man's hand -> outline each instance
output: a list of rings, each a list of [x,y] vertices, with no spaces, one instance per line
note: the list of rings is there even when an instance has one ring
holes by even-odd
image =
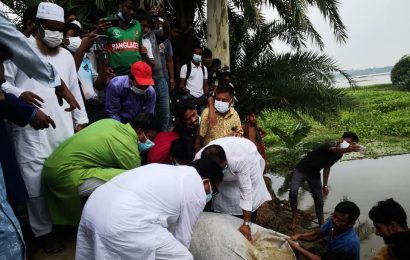
[[[140,47],[140,52],[143,56],[147,56],[148,55],[148,51],[146,47],[142,45]]]
[[[359,144],[355,143],[351,143],[348,148],[348,151],[351,152],[359,152],[361,150],[361,146]]]
[[[288,240],[294,241],[298,241],[300,238],[302,234],[295,234],[297,235],[290,236]]]
[[[78,132],[87,126],[87,124],[80,124],[76,126],[74,130],[76,134]]]
[[[63,104],[63,99],[66,100],[69,105],[69,107],[64,110],[68,112],[75,110],[77,107],[77,109],[81,109],[81,108],[75,98],[67,87],[63,80],[62,82],[61,80],[61,85],[55,88],[55,93],[57,97],[60,106],[64,105]]]
[[[323,195],[326,196],[329,194],[329,190],[327,186],[323,186]]]
[[[50,124],[55,130],[56,126],[55,123],[51,118],[51,117],[47,115],[39,109],[38,109],[33,119],[31,120],[30,124],[34,129],[38,130],[46,128],[48,128]]]
[[[87,35],[87,36],[82,38],[81,40],[81,44],[80,46],[87,50],[93,45],[94,41],[98,39],[99,35],[93,32],[92,32]]]
[[[99,21],[98,27],[97,28],[94,32],[94,33],[99,34],[103,34],[105,31],[107,29],[111,27],[112,27],[112,26],[111,22],[106,20],[102,18]]]
[[[41,108],[42,107],[41,103],[44,103],[44,100],[40,97],[34,93],[29,91],[24,91],[19,97],[19,98],[27,103],[32,104],[36,106]]]
[[[252,238],[250,226],[246,225],[242,225],[239,229],[239,230],[245,237],[248,241],[252,242]]]
[[[4,102],[5,101],[5,97],[2,91],[0,89],[0,102]]]
[[[108,67],[107,70],[107,75],[109,79],[111,79],[115,77],[115,73],[113,69],[110,67]]]
[[[170,88],[172,91],[175,87],[175,81],[172,77],[170,80]]]

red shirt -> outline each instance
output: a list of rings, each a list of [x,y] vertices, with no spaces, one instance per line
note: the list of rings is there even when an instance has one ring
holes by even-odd
[[[155,138],[153,141],[155,144],[148,152],[147,160],[147,164],[152,163],[171,164],[170,151],[170,146],[173,141],[178,138],[179,138],[179,135],[175,132],[160,132]]]

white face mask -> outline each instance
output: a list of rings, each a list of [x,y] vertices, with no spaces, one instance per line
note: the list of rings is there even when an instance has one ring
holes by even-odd
[[[220,113],[226,113],[229,109],[230,103],[228,102],[226,102],[215,100],[215,102],[214,106],[216,110]]]
[[[62,43],[63,37],[63,32],[55,31],[44,29],[44,33],[43,42],[48,46],[52,48],[54,48],[58,46]]]
[[[76,52],[81,44],[82,41],[80,37],[72,37],[68,38],[69,40],[69,45],[67,47],[70,51],[75,52]]]
[[[144,95],[146,91],[146,90],[141,89],[133,85],[131,85],[130,89],[137,95]]]
[[[344,140],[343,142],[339,144],[339,147],[343,149],[347,148],[351,145],[346,141]]]

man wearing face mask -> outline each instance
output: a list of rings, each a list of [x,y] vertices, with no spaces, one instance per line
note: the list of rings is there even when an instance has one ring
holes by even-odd
[[[330,168],[339,160],[341,159],[344,153],[357,152],[361,150],[363,147],[357,144],[359,140],[357,135],[352,132],[345,132],[336,144],[336,142],[327,142],[314,149],[305,156],[296,166],[293,172],[290,191],[289,194],[289,200],[292,210],[293,216],[292,221],[289,225],[289,229],[295,229],[297,225],[297,201],[298,191],[301,185],[306,181],[308,182],[314,201],[316,213],[319,225],[324,224],[323,203],[323,195],[327,196],[329,192],[328,187],[328,180],[330,172]],[[323,168],[323,187],[320,176],[320,172]]]
[[[64,142],[53,152],[45,162],[42,174],[46,200],[52,220],[54,225],[66,225],[77,226],[79,222],[81,213],[81,203],[80,198],[85,198],[91,195],[94,190],[112,178],[126,171],[140,166],[141,162],[140,157],[140,152],[150,148],[153,144],[145,135],[149,128],[151,123],[149,117],[145,114],[140,114],[131,120],[129,124],[124,124],[112,119],[105,119],[98,121],[84,129],[74,136]]]
[[[256,221],[256,212],[263,203],[271,200],[271,196],[268,191],[263,176],[265,162],[258,152],[256,147],[249,139],[234,137],[226,137],[217,139],[211,142],[202,150],[197,153],[195,158],[207,158],[212,160],[217,163],[223,171],[224,176],[223,181],[218,187],[219,193],[212,199],[212,209],[216,212],[232,215],[243,219],[243,224],[239,227],[239,231],[250,241],[252,241],[251,230],[251,223]]]
[[[131,73],[127,76],[118,76],[112,79],[106,89],[105,104],[105,108],[108,116],[121,122],[126,123],[134,116],[142,112],[153,115],[155,110],[156,96],[155,91],[152,86],[154,82],[152,78],[152,74],[151,67],[144,62],[139,61],[131,65]]]
[[[158,163],[171,164],[173,161],[171,151],[171,147],[173,142],[180,137],[185,139],[189,139],[192,144],[193,153],[195,153],[195,149],[194,145],[195,135],[197,131],[199,124],[199,117],[196,110],[195,106],[191,104],[192,103],[187,101],[183,101],[178,104],[176,124],[173,131],[161,132],[157,134],[154,140],[155,144],[156,144],[153,148],[149,150],[147,157],[147,163]],[[191,152],[188,148],[184,151],[188,154]],[[184,146],[188,147],[191,146],[187,144]],[[190,157],[186,155],[188,158]]]
[[[198,113],[201,113],[204,106],[206,106],[209,92],[208,81],[208,72],[206,67],[202,63],[202,49],[199,44],[193,48],[193,54],[192,59],[189,63],[181,66],[179,87],[181,92],[182,92],[186,95],[181,98],[184,99],[193,99],[197,107]]]
[[[118,21],[118,25],[111,24],[111,26],[103,33],[108,36],[106,47],[107,50],[110,68],[109,67],[110,73],[114,73],[116,76],[129,74],[131,65],[136,62],[147,58],[147,50],[142,44],[142,33],[140,21],[133,19],[135,10],[139,6],[140,2],[139,0],[119,0],[119,12],[112,17],[107,17],[106,20],[111,21]],[[103,20],[100,24],[107,22]]]
[[[181,260],[194,259],[188,249],[190,245],[193,228],[206,204],[217,191],[217,185],[221,182],[223,177],[218,165],[214,162],[205,159],[201,159],[194,162],[189,166],[175,166],[159,164],[151,164],[134,169],[117,176],[96,190],[89,198],[84,208],[77,237],[76,260],[97,259],[176,259]],[[175,223],[175,230],[171,233],[167,228]]]
[[[52,224],[42,192],[41,181],[41,173],[44,161],[58,145],[74,134],[74,129],[80,129],[89,122],[85,110],[75,110],[68,114],[59,104],[53,89],[46,88],[39,82],[31,79],[12,62],[6,62],[5,67],[5,77],[7,81],[5,85],[8,92],[20,97],[28,93],[34,97],[33,103],[40,107],[44,112],[52,117],[57,127],[55,130],[50,128],[38,131],[32,127],[18,128],[12,124],[12,133],[16,150],[16,156],[29,196],[27,204],[30,225],[36,237],[41,237],[44,242],[43,247],[46,252],[55,252],[61,249],[55,242],[51,234]],[[82,107],[84,107],[78,82],[74,61],[70,53],[59,46],[62,42],[64,25],[64,10],[59,6],[53,3],[43,2],[38,5],[35,36],[29,39],[44,59],[49,61],[57,71],[62,80],[66,83],[68,87]]]
[[[232,86],[228,85],[221,85],[216,89],[214,107],[216,111],[216,115],[217,121],[216,125],[212,127],[208,119],[209,117],[209,109],[208,107],[204,109],[201,115],[201,121],[200,126],[199,133],[196,137],[195,143],[196,151],[198,151],[205,146],[210,142],[216,139],[229,136],[241,136],[243,132],[239,115],[236,111],[231,105],[233,102],[234,94],[234,90]]]

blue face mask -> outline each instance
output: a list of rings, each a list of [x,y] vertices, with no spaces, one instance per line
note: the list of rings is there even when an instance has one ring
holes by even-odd
[[[208,193],[210,194],[206,194],[206,203],[210,202],[211,201],[213,196],[212,193]]]
[[[193,61],[196,63],[200,63],[202,59],[202,56],[201,55],[193,54]]]
[[[224,176],[229,172],[229,168],[227,164],[222,171],[222,172]]]
[[[147,140],[143,143],[139,141],[138,142],[138,148],[140,152],[146,151],[152,148],[155,144],[155,143],[148,139],[145,139]]]

